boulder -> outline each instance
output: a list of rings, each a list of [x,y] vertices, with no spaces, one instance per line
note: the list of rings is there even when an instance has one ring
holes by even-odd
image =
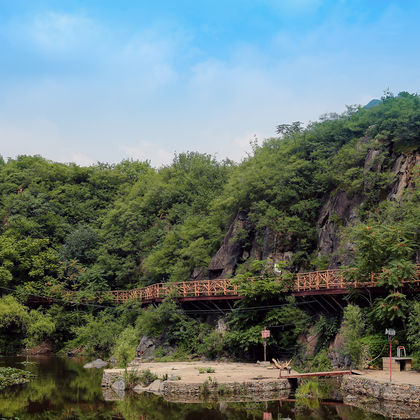
[[[84,368],[88,369],[92,368],[96,368],[99,369],[107,366],[108,364],[108,362],[106,362],[101,359],[96,359],[95,361],[91,362],[88,363],[84,365]]]
[[[150,392],[156,393],[160,393],[162,389],[162,381],[158,379],[154,381],[149,385],[150,386],[145,387],[141,385],[137,385],[133,390],[137,393]]]
[[[163,350],[165,355],[171,355],[175,350],[173,347],[166,345],[164,339],[157,339],[146,336],[142,336],[140,341],[137,347],[137,358],[141,358],[143,362],[148,361],[153,359],[155,351],[159,348],[159,350]]]
[[[125,383],[123,379],[120,379],[118,380],[112,384],[111,388],[117,393],[117,395],[123,398],[125,393],[125,387],[126,389]]]

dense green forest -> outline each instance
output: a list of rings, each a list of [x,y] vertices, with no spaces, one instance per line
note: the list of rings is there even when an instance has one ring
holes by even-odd
[[[412,353],[420,354],[420,300],[414,290],[401,289],[402,281],[415,275],[420,245],[419,155],[420,149],[420,99],[418,95],[403,92],[396,96],[387,93],[377,105],[369,107],[348,107],[346,113],[325,115],[304,127],[299,123],[277,125],[277,136],[252,145],[252,153],[241,162],[219,161],[209,155],[192,152],[177,154],[170,165],[155,170],[148,162],[125,160],[118,164],[99,164],[88,167],[51,162],[39,156],[20,156],[15,159],[0,159],[0,353],[11,353],[48,341],[57,352],[78,349],[86,354],[115,355],[122,364],[131,357],[141,336],[154,337],[162,346],[157,357],[165,360],[167,346],[175,348],[170,357],[191,357],[204,355],[209,358],[228,356],[245,359],[259,356],[262,325],[284,326],[269,339],[272,353],[292,352],[298,362],[306,358],[313,367],[329,365],[328,346],[339,331],[343,337],[342,353],[357,365],[384,350],[384,327],[394,326],[398,332],[397,340],[404,343]],[[80,296],[93,296],[94,292],[139,287],[159,282],[181,281],[209,276],[208,267],[239,211],[247,215],[247,228],[236,230],[234,238],[246,252],[230,274],[240,286],[244,297],[230,314],[226,314],[227,332],[215,331],[216,319],[188,313],[170,299],[157,307],[143,308],[137,302],[116,308],[103,302],[70,303],[59,300],[60,293],[65,290],[80,291]],[[382,273],[380,281],[387,293],[377,297],[361,297],[350,291],[344,311],[317,316],[298,304],[285,291],[295,272],[326,268],[330,266],[354,267],[350,275],[362,279],[372,272]],[[352,217],[330,211],[327,222],[338,238],[339,245],[330,253],[320,248],[320,213],[340,194],[353,204]],[[318,335],[316,349],[309,357],[299,337],[309,333]],[[268,234],[276,236],[267,258],[256,258],[252,251],[264,245]],[[274,263],[283,267],[284,274],[280,283],[272,269]],[[52,297],[50,305],[37,305],[35,297]],[[250,275],[261,277],[251,284],[247,280]],[[403,161],[405,173],[394,170]],[[403,176],[406,183],[395,193]],[[266,310],[248,310],[265,305]]]

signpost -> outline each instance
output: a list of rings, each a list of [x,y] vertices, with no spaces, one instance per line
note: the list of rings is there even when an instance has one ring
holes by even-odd
[[[390,361],[390,382],[392,382],[392,340],[396,333],[394,329],[390,328],[388,329],[386,329],[385,333],[388,337],[388,340],[390,344],[390,355],[389,359]]]
[[[264,330],[261,331],[262,336],[263,340],[264,350],[264,362],[266,362],[266,356],[267,338],[271,337],[270,336],[270,330],[267,330],[264,326]]]

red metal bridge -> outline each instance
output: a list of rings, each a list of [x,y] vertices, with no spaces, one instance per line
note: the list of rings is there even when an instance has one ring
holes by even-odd
[[[166,297],[171,296],[182,302],[193,301],[201,301],[232,300],[241,298],[237,285],[233,284],[230,279],[215,279],[213,280],[200,280],[181,282],[158,283],[142,288],[130,290],[119,290],[106,292],[107,298],[116,303],[124,303],[131,300],[138,300],[145,304],[163,301]],[[346,280],[346,274],[350,270],[325,270],[305,273],[297,273],[292,286],[288,291],[297,296],[345,294],[354,289],[370,289],[380,287],[380,279],[387,273],[379,273],[371,274],[367,279],[355,281]],[[420,264],[418,264],[416,274],[413,278],[406,279],[402,282],[404,287],[410,285],[416,288],[420,288]]]

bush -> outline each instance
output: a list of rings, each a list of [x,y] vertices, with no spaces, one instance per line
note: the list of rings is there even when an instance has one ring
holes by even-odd
[[[75,327],[73,330],[75,335],[74,339],[68,342],[66,347],[70,349],[80,347],[84,347],[85,351],[88,356],[94,356],[99,355],[105,357],[109,355],[115,343],[116,338],[121,331],[121,327],[114,317],[104,311],[97,316],[89,315],[85,315],[85,324],[79,327]]]
[[[363,345],[361,341],[362,334],[365,327],[365,323],[361,309],[361,308],[355,305],[348,305],[344,310],[343,322],[340,331],[344,340],[344,348],[343,350],[344,354],[350,357],[353,365],[358,368],[361,361],[363,350]]]
[[[323,349],[315,355],[315,356],[309,364],[310,364],[310,372],[323,372],[328,371],[332,369],[331,361],[328,357],[328,351],[327,349]]]
[[[153,382],[158,379],[158,376],[151,372],[150,369],[145,369],[147,370],[142,370],[137,379],[143,386],[148,386]]]
[[[199,371],[199,374],[210,373],[215,373],[215,369],[214,369],[210,367],[204,368],[200,368],[200,367],[196,369]]]
[[[381,356],[387,356],[388,346],[388,342],[385,335],[379,334],[373,334],[365,336],[361,339],[361,343],[365,349],[368,365],[380,366],[382,361]]]
[[[412,307],[410,313],[408,323],[407,339],[409,340],[411,350],[417,354],[420,354],[420,302],[415,302]]]
[[[120,367],[126,368],[129,362],[134,359],[136,353],[136,349],[138,341],[138,335],[134,327],[126,327],[120,334],[116,340],[116,343],[113,349],[112,353],[116,358]]]
[[[124,373],[124,378],[125,388],[127,389],[131,389],[135,387],[138,383],[140,381],[140,377],[137,373],[136,371],[130,370],[126,370]]]

